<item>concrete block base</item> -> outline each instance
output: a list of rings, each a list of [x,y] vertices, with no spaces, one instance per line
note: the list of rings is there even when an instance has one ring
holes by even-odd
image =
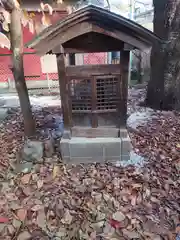
[[[62,139],[60,143],[60,149],[63,160],[66,163],[74,164],[85,163],[91,163],[95,162],[98,163],[107,162],[111,162],[115,163],[116,162],[128,160],[130,159],[131,145],[130,139],[127,135],[126,137],[114,138],[91,138],[77,137],[73,137],[70,139]]]

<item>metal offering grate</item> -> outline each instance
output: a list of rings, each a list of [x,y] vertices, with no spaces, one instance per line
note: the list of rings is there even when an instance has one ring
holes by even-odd
[[[72,106],[72,111],[76,111],[83,112],[89,110],[91,110],[92,100],[92,83],[90,79],[82,79],[74,80],[74,79],[70,81],[69,87],[71,100]]]
[[[118,102],[117,93],[117,87],[118,79],[117,77],[109,76],[106,76],[102,77],[98,77],[96,80],[97,101],[97,110],[116,110],[117,108],[117,100]]]

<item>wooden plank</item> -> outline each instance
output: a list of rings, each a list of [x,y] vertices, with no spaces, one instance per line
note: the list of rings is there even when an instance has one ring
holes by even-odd
[[[67,66],[66,68],[66,72],[67,76],[74,77],[88,77],[102,75],[118,75],[120,74],[119,69],[119,64],[104,64],[100,65],[85,65],[71,66]]]
[[[147,47],[140,39],[137,39],[133,36],[127,34],[119,30],[115,29],[110,29],[107,27],[97,22],[93,24],[90,20],[84,19],[84,22],[77,22],[77,24],[70,26],[66,31],[62,29],[54,34],[49,36],[49,37],[46,41],[48,40],[46,48],[48,47],[49,49],[50,50],[56,47],[57,45],[62,44],[62,45],[73,39],[78,38],[76,37],[84,38],[84,34],[92,32],[93,33],[101,34],[105,35],[104,38],[107,36],[111,37],[119,41],[121,46],[121,42],[124,42],[135,47],[139,49],[143,49]],[[113,50],[115,51],[115,50],[119,51],[120,50],[120,46],[117,46],[117,49]],[[69,48],[73,48],[74,46],[73,42],[72,41],[72,46],[68,46]],[[107,46],[107,49],[103,51],[108,51],[108,48],[111,48],[111,46]],[[80,38],[78,42],[81,42]],[[96,44],[96,43],[97,42],[93,43]],[[88,51],[88,50],[89,49],[85,50]]]
[[[57,32],[56,32],[52,35],[48,36],[46,40],[45,39],[42,46],[40,41],[40,43],[36,45],[36,50],[37,48],[38,52],[48,52],[52,50],[54,54],[58,53],[59,49],[57,52],[56,47],[60,45],[61,45],[70,40],[86,33],[92,31],[92,24],[91,24],[88,22],[82,22],[70,27],[67,29],[61,29]]]
[[[120,51],[123,49],[124,45],[124,43],[118,39],[113,38],[107,35],[100,34],[95,32],[89,32],[85,34],[84,34],[72,39],[69,41],[63,44],[63,46],[65,50],[65,52],[67,52],[66,49],[71,49],[72,47],[77,50],[82,52],[83,51],[84,53],[88,51],[89,52],[103,52]]]
[[[66,77],[66,73],[65,58],[63,52],[62,54],[58,54],[56,55],[57,61],[58,72],[59,82],[60,91],[61,101],[62,110],[64,123],[64,136],[66,135],[67,139],[68,137],[69,139],[68,132],[70,132],[71,122],[72,124],[70,108],[69,95],[68,82]]]
[[[92,107],[91,120],[92,128],[97,128],[98,126],[98,120],[97,113],[93,112],[96,111],[97,105],[97,93],[96,84],[96,80],[94,76],[91,82],[92,86]]]
[[[84,48],[76,48],[78,47],[70,48],[66,48],[65,46],[64,51],[64,52],[68,54],[69,53],[92,53],[107,52],[120,51],[124,48],[120,48],[117,50],[118,49],[114,46],[110,46],[108,49],[110,50],[107,50],[107,48],[102,47],[98,49],[96,48],[98,47],[94,48],[87,48],[89,49],[82,47]]]
[[[118,138],[119,136],[119,129],[117,128],[98,128],[100,127],[96,128],[82,127],[72,127],[71,132],[72,137],[85,137],[89,138],[104,137],[113,137]]]
[[[131,51],[135,49],[135,47],[126,43],[124,43],[124,51]]]
[[[76,113],[74,114],[81,113],[92,113],[96,114],[105,113],[113,113],[117,112],[117,110],[111,109],[104,109],[106,110],[102,109],[104,110],[97,110],[93,111],[89,110],[72,110],[72,113]]]
[[[81,38],[85,37],[83,35],[87,33],[91,33],[92,32],[102,34],[113,38],[120,42],[120,43],[119,47],[116,43],[116,48],[112,50],[114,51],[118,51],[122,49],[122,42],[124,42],[135,47],[139,49],[143,49],[147,47],[147,46],[144,42],[139,39],[137,39],[133,36],[127,34],[119,30],[114,29],[109,30],[104,26],[96,25],[99,23],[94,23],[94,24],[89,20],[84,20],[84,22],[78,22],[78,23],[74,25],[69,27],[70,28],[61,29],[57,32],[47,37],[47,38],[42,46],[41,43],[40,43],[36,45],[36,49],[40,52],[48,52],[52,50],[56,55],[57,51],[56,48],[59,44],[63,45],[69,41],[79,37],[79,42],[81,42]],[[110,51],[109,49],[114,47],[107,45],[106,48],[102,51]],[[85,51],[83,52],[88,52],[88,48],[90,48],[87,43],[87,49],[82,49]],[[68,48],[72,48],[74,47],[73,40],[71,46],[68,46]],[[81,51],[81,46],[79,46],[79,47]]]
[[[122,126],[126,126],[127,116],[127,107],[128,89],[128,80],[129,64],[129,60],[130,52],[128,51],[121,51],[120,56],[120,68],[121,78],[119,82],[119,88],[120,100],[118,105],[119,121],[119,128]]]
[[[70,90],[71,86],[69,83],[67,75],[66,77],[66,83],[68,84],[67,89],[68,87],[68,96],[69,110],[70,127],[74,126],[73,125],[72,109],[72,103],[71,92],[71,88]]]
[[[147,48],[147,46],[144,42],[139,39],[138,39],[131,35],[129,35],[119,30],[113,29],[109,30],[106,26],[100,25],[99,23],[95,23],[99,25],[100,26],[94,25],[96,24],[92,25],[92,31],[95,32],[103,34],[114,38],[117,39],[122,42],[126,43],[135,47],[135,48],[142,49],[142,50],[146,48]],[[117,50],[118,52],[118,49]]]

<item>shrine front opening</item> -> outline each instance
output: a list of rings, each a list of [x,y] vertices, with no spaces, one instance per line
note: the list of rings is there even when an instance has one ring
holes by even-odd
[[[56,54],[57,61],[62,108],[64,124],[64,132],[60,144],[63,160],[69,163],[108,162],[115,162],[123,160],[128,160],[130,156],[131,144],[126,127],[127,113],[128,80],[129,60],[130,51],[134,49],[143,49],[159,43],[160,39],[151,32],[137,24],[121,16],[98,7],[89,5],[79,10],[66,17],[62,21],[47,28],[29,43],[27,47],[35,49],[40,54],[44,54],[49,53]],[[92,65],[66,65],[65,56],[72,53],[101,52],[110,52],[112,51],[120,51],[120,63],[116,64]]]
[[[121,95],[120,91],[121,83],[120,69],[119,65],[108,65],[94,65],[74,66],[70,66],[66,67],[66,71],[68,84],[68,92],[70,104],[71,120],[71,135],[78,137],[99,137],[104,135],[100,132],[101,128],[107,128],[105,132],[109,131],[109,137],[111,134],[113,138],[115,131],[118,137],[120,124],[119,105],[121,101]]]

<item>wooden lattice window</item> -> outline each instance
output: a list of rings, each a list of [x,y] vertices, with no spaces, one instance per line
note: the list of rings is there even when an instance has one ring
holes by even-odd
[[[74,79],[70,81],[70,94],[72,105],[72,111],[85,112],[83,111],[91,110],[92,94],[91,95],[92,89],[92,83],[90,79],[84,79],[74,80]]]
[[[118,96],[118,88],[119,76],[93,76],[88,78],[78,78],[69,80],[69,88],[72,114],[72,119],[75,125],[84,123],[86,125],[98,126],[99,118],[100,117],[102,123],[102,118],[106,118],[106,115],[101,114],[112,114],[117,112]],[[115,115],[112,115],[113,120]]]
[[[96,79],[96,83],[97,101],[97,109],[100,110],[116,110],[117,108],[117,100],[118,102],[117,93],[117,85],[118,81],[117,77],[115,77],[109,76],[111,77],[106,76],[104,77],[99,77]]]

